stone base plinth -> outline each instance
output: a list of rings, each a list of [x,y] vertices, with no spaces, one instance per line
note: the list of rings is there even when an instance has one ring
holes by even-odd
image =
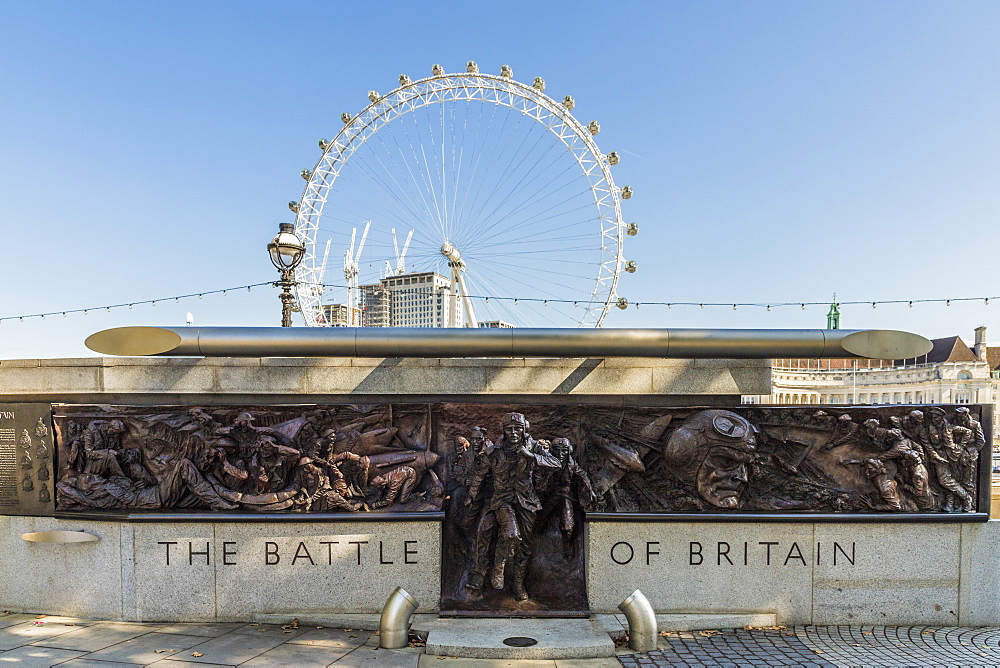
[[[709,613],[772,613],[780,624],[851,625],[865,624],[992,625],[1000,623],[1000,583],[994,575],[1000,571],[1000,520],[979,524],[895,523],[802,523],[594,522],[589,525],[588,589],[593,612],[618,613],[617,605],[636,589],[641,589],[659,614]]]
[[[128,621],[250,621],[267,614],[295,616],[322,613],[378,613],[394,588],[401,585],[418,599],[422,611],[436,611],[440,592],[440,525],[437,521],[300,523],[250,522],[237,523],[80,521],[2,516],[0,528],[0,604],[7,610]],[[25,542],[21,533],[50,530],[81,530],[99,537],[97,542],[66,544]]]

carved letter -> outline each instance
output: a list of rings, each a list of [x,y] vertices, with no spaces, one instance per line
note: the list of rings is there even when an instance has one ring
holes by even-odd
[[[353,544],[357,545],[357,564],[360,565],[361,563],[361,545],[368,544],[368,541],[349,541],[349,544]]]
[[[778,542],[759,542],[760,545],[767,545],[766,558],[766,565],[770,565],[771,550],[771,546],[778,545]]]
[[[236,550],[230,551],[228,550],[228,546],[232,545],[236,545],[236,542],[223,542],[223,565],[236,565],[235,560],[230,562],[227,558],[231,556],[235,557],[236,553]]]
[[[210,565],[210,543],[206,541],[206,551],[194,551],[193,546],[191,542],[189,542],[189,565],[193,565],[193,555],[204,555],[206,558],[206,565]]]
[[[730,546],[728,542],[721,541],[717,543],[717,565],[721,565],[721,560],[724,556],[730,565],[734,565],[732,561],[728,555],[729,554]]]
[[[311,565],[315,565],[315,563],[311,557],[305,544],[303,541],[300,541],[296,550],[296,552],[293,558],[292,563],[293,567],[299,558],[308,559]]]
[[[408,546],[412,543],[415,544],[419,541],[409,540],[404,542],[404,564],[416,564],[419,562],[417,560],[409,561],[409,555],[417,555],[417,550],[415,549],[411,551]]]
[[[339,541],[320,541],[320,544],[325,544],[328,548],[328,565],[332,565],[332,545],[339,544]]]
[[[379,554],[380,564],[393,564],[393,561],[388,561],[384,560],[383,547],[383,542],[379,540]]]
[[[833,565],[837,565],[837,553],[840,552],[851,565],[855,565],[855,559],[856,555],[855,553],[856,543],[852,542],[852,549],[850,557],[838,542],[834,542],[834,554]]]
[[[278,553],[278,544],[271,541],[265,541],[265,565],[277,565],[280,561],[280,557]],[[271,561],[271,556],[275,557],[273,561]]]
[[[689,565],[699,565],[703,563],[702,547],[701,543],[693,540],[689,545]],[[697,557],[697,561],[695,561],[695,557]],[[697,545],[697,551],[695,548]]]
[[[803,556],[797,542],[793,542],[791,547],[785,560],[783,565],[787,565],[790,559],[796,559],[800,561],[803,565],[807,565],[806,561]]]
[[[161,541],[157,543],[166,546],[166,565],[170,566],[170,546],[178,544],[178,541]]]
[[[654,545],[659,545],[659,542],[653,542],[647,541],[646,546],[646,561],[647,565],[650,565],[650,555],[658,555],[661,554],[657,551],[651,551],[651,547]]]
[[[620,541],[612,546],[610,553],[612,560],[619,565],[624,565],[630,563],[634,556],[634,551],[632,547],[628,542]],[[615,550],[620,546],[626,546],[629,550],[629,558],[622,560],[616,559]]]

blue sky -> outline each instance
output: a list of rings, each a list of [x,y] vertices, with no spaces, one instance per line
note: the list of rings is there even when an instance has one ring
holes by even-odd
[[[394,89],[398,73],[427,77],[434,62],[459,72],[470,58],[490,73],[509,63],[520,81],[543,75],[553,96],[574,95],[578,119],[601,121],[600,147],[623,154],[614,178],[637,193],[624,204],[626,219],[640,224],[640,236],[627,238],[625,256],[640,263],[637,274],[624,276],[618,291],[632,302],[781,302],[859,300],[1000,296],[995,250],[1000,246],[1000,4],[993,2],[817,2],[485,3],[183,2],[165,3],[4,1],[0,5],[0,225],[5,235],[0,317],[168,297],[273,280],[264,247],[303,190],[298,170],[312,167],[320,155],[315,141],[339,131],[341,111],[356,113],[367,104],[366,91]],[[61,317],[0,322],[0,358],[90,356],[82,340],[96,330],[130,324],[182,324],[189,310],[199,325],[277,325],[277,291],[261,288],[218,296]],[[822,327],[826,308],[647,308],[611,312],[608,327]],[[1000,342],[1000,299],[994,304],[843,307],[844,327],[905,329],[933,337],[963,334],[984,323]]]

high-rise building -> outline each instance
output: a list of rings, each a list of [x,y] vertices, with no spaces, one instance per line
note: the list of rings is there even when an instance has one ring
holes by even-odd
[[[434,272],[419,272],[392,276],[382,279],[379,283],[388,291],[390,298],[390,324],[395,327],[449,327],[449,316],[452,308],[457,308],[456,321],[461,327],[463,312],[460,300],[453,300],[450,280]]]

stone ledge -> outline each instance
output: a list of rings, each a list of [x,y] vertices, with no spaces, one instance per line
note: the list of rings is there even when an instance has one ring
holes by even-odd
[[[22,400],[64,402],[83,396],[85,401],[111,402],[132,396],[173,395],[186,397],[209,396],[398,396],[507,396],[652,397],[701,395],[730,398],[771,392],[769,360],[697,360],[633,358],[518,358],[514,359],[392,358],[100,358],[0,361],[0,395],[6,401]]]

